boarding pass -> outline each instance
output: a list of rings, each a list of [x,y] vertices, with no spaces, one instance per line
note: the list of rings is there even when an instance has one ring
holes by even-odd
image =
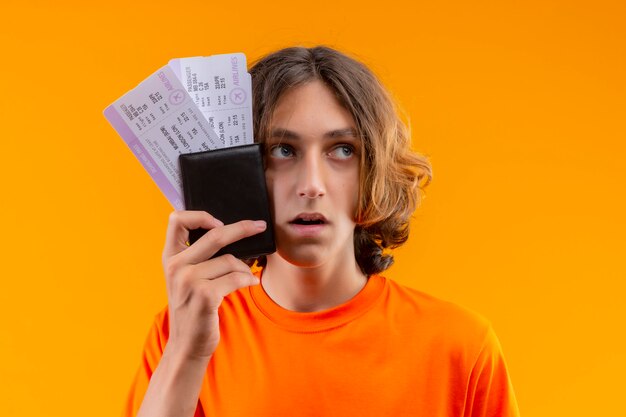
[[[201,57],[174,59],[105,109],[104,115],[133,152],[175,209],[184,210],[184,202],[178,157],[182,153],[197,152],[253,143],[253,134],[251,98],[251,79],[246,70],[245,55],[239,53]]]

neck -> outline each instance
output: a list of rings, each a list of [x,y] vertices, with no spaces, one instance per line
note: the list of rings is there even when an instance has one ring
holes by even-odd
[[[288,310],[302,312],[310,312],[319,311],[337,306],[346,302],[355,296],[366,284],[367,278],[361,271],[353,255],[350,261],[343,260],[312,267],[302,267],[294,265],[282,258],[278,253],[267,256],[267,263],[262,276],[262,285],[264,290],[275,303]]]

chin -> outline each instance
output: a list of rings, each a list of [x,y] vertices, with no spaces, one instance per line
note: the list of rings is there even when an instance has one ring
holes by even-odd
[[[310,248],[312,247],[305,248],[301,247],[299,248],[281,249],[279,248],[276,253],[283,259],[292,265],[303,268],[314,268],[321,265],[328,260],[328,257],[323,255],[319,248]]]

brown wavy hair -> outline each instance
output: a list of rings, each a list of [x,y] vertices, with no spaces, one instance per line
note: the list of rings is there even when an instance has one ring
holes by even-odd
[[[383,250],[397,248],[408,240],[410,217],[419,204],[422,190],[432,180],[432,168],[427,158],[412,151],[409,130],[399,116],[397,108],[390,95],[371,71],[363,64],[339,51],[323,46],[311,48],[292,47],[276,51],[256,61],[250,70],[252,80],[254,135],[256,142],[263,143],[268,137],[272,115],[282,95],[290,89],[314,80],[320,80],[333,91],[338,100],[353,116],[363,147],[361,154],[359,195],[354,240],[356,261],[365,275],[380,273],[393,264],[393,256]],[[256,260],[261,267],[266,263],[265,256]]]

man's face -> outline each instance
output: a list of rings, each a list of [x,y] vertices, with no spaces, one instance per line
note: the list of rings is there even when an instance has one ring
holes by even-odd
[[[357,137],[355,123],[350,113],[339,104],[332,91],[320,81],[314,81],[289,90],[281,98],[270,122],[270,134],[266,142],[266,179],[274,210],[275,230],[278,255],[292,264],[303,267],[315,267],[331,262],[354,260],[353,237],[359,185],[359,165],[362,141]]]

